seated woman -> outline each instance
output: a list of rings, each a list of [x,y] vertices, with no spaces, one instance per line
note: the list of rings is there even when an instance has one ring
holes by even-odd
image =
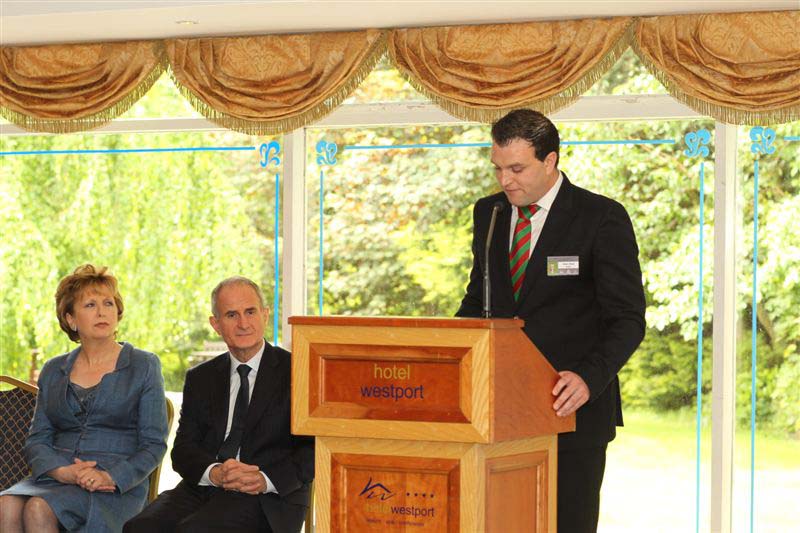
[[[79,347],[69,353],[50,359],[41,370],[36,408],[24,452],[33,474],[0,494],[0,532],[54,532],[60,529],[91,532],[120,531],[125,521],[137,514],[145,504],[149,485],[148,476],[160,463],[165,452],[168,429],[163,380],[159,358],[153,354],[116,341],[116,328],[123,312],[123,303],[117,288],[117,280],[103,269],[86,264],[60,282],[56,294],[56,308],[60,326]]]

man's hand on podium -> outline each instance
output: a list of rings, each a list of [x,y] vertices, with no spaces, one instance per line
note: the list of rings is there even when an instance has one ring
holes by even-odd
[[[558,417],[564,417],[573,413],[589,400],[590,394],[589,388],[581,377],[576,373],[569,371],[562,371],[558,373],[560,377],[553,390],[552,393],[556,398],[553,407]]]

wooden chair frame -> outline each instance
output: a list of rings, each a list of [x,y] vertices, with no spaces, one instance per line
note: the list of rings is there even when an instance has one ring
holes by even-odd
[[[6,383],[13,386],[34,394],[38,394],[38,387],[32,384],[7,375],[0,375],[0,383]]]
[[[160,475],[162,468],[163,460],[149,476],[150,485],[149,486],[147,502],[150,503],[156,499],[158,495],[158,490]],[[166,398],[166,404],[168,423],[168,436],[172,427],[174,416],[174,406],[169,398]]]

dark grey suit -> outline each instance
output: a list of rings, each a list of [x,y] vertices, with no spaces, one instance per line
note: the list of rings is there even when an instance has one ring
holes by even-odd
[[[212,530],[220,530],[223,524],[233,530],[269,530],[280,532],[296,532],[301,527],[309,501],[309,485],[314,476],[314,441],[312,437],[295,436],[290,434],[290,417],[291,365],[289,352],[267,343],[262,357],[247,413],[239,460],[243,463],[257,465],[269,478],[279,492],[254,496],[230,492],[214,487],[197,486],[209,465],[218,461],[217,454],[224,439],[228,414],[230,381],[230,356],[226,353],[189,370],[186,377],[180,421],[171,457],[174,468],[184,479],[174,490],[164,494],[137,518],[138,523],[129,524],[128,531],[152,531],[164,526],[164,531],[176,528],[175,510],[185,508],[184,518],[203,504],[206,508],[199,519],[185,525],[187,530],[196,530],[205,526]],[[255,508],[250,503],[257,499],[262,516],[245,516]],[[210,526],[217,519],[222,525]]]

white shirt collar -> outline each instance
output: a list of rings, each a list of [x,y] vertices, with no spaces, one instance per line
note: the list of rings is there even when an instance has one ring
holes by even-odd
[[[540,200],[536,202],[540,209],[544,209],[545,211],[549,212],[563,182],[563,175],[559,170],[559,175],[556,182]]]
[[[246,363],[242,363],[229,352],[229,357],[231,362],[230,375],[233,376],[237,373],[237,368],[242,364],[247,364],[251,369],[250,375],[255,375],[257,374],[261,359],[266,347],[266,341],[262,340],[262,345],[259,351],[250,359]]]

